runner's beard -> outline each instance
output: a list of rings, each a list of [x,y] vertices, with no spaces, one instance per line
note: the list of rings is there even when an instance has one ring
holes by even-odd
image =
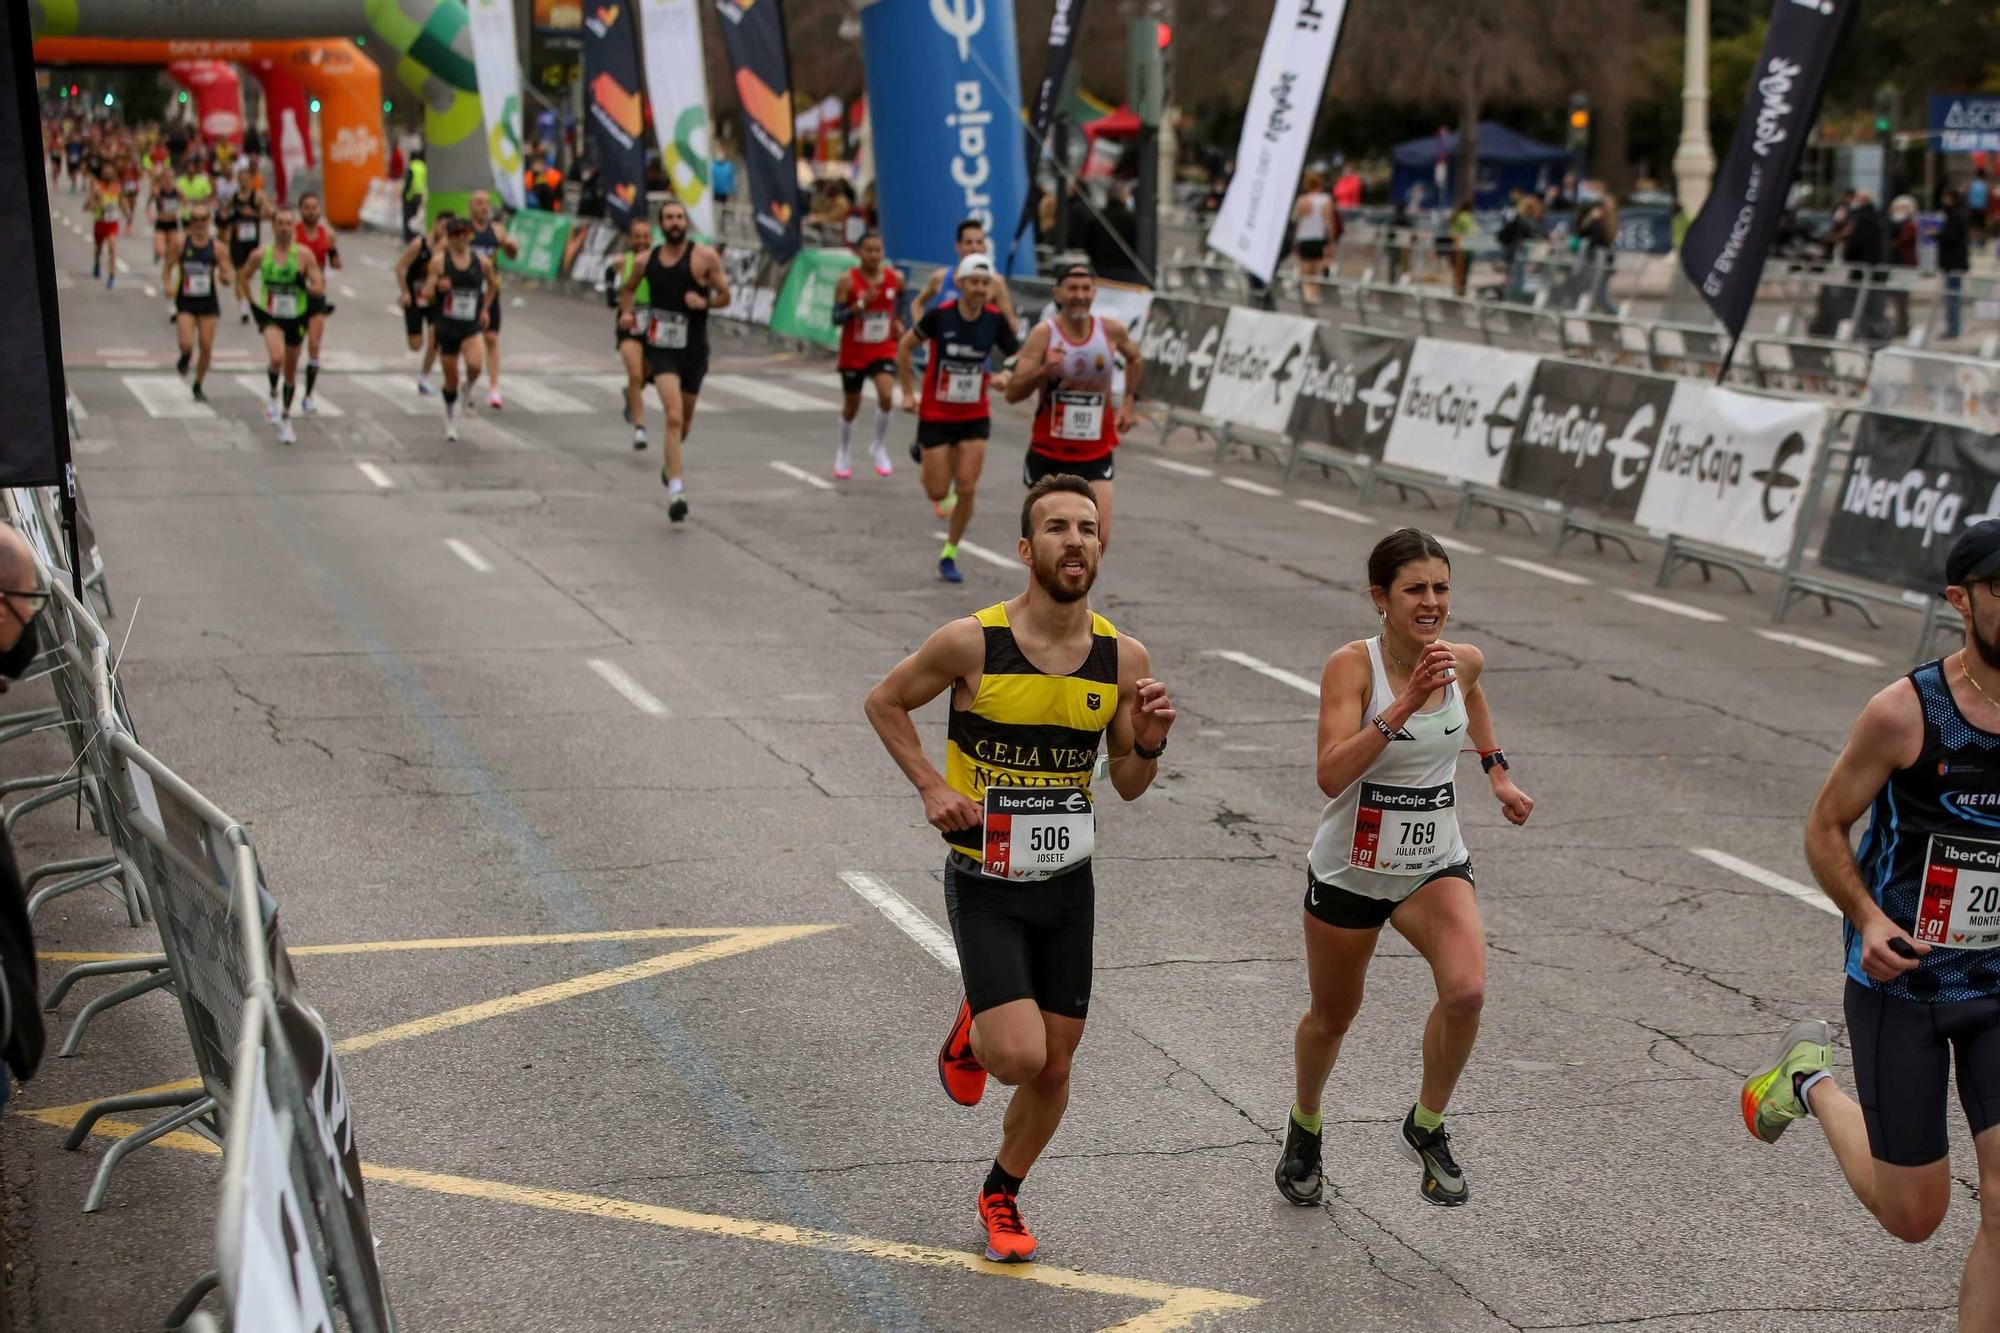
[[[1982,632],[1975,620],[1969,624],[1969,638],[1978,655],[1986,666],[1995,670],[2000,670],[2000,638],[1989,637]]]
[[[1066,604],[1082,600],[1089,594],[1097,575],[1097,567],[1084,556],[1085,571],[1080,580],[1073,580],[1062,572],[1061,565],[1070,557],[1065,553],[1045,562],[1038,557],[1031,568],[1038,585],[1056,602]]]
[[[668,244],[677,246],[685,240],[687,233],[685,229],[664,228],[663,233],[664,238]]]

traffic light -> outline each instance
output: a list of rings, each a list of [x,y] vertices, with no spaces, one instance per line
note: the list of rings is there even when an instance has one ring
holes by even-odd
[[[315,98],[310,100],[309,107],[311,113],[318,114],[321,109],[321,103],[319,99]]]
[[[1887,136],[1892,133],[1897,116],[1899,99],[1897,91],[1892,87],[1885,86],[1877,90],[1875,98],[1874,129],[1878,136]]]
[[[1173,39],[1173,33],[1171,25],[1166,22],[1162,21],[1157,24],[1157,45],[1159,50],[1164,53],[1170,49]]]
[[[183,89],[177,93],[177,100],[179,104],[185,105],[189,100],[187,91]]]
[[[110,107],[114,105],[114,94],[108,91],[104,94],[103,103],[106,107]]]
[[[1592,117],[1588,94],[1579,91],[1572,94],[1569,103],[1567,146],[1573,152],[1579,152],[1588,146]]]
[[[70,88],[66,85],[60,85],[58,88],[58,95],[60,99],[67,100],[70,94]]]

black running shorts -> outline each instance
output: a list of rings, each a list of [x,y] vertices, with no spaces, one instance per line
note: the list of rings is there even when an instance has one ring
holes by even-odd
[[[1440,869],[1420,879],[1410,893],[1399,899],[1376,899],[1318,881],[1309,868],[1305,911],[1329,925],[1342,928],[1365,930],[1376,929],[1387,923],[1396,908],[1425,886],[1442,879],[1460,879],[1476,884],[1472,863],[1469,859]]]
[[[1954,1063],[1960,1102],[1974,1136],[2000,1120],[2000,996],[1955,1002],[1927,1003],[1888,995],[1848,977],[1844,1005],[1853,1056],[1857,1098],[1863,1109],[1872,1156],[1896,1166],[1917,1167],[1948,1157],[1946,1099]]]
[[[504,296],[497,294],[489,312],[488,325],[484,332],[490,334],[496,335],[501,331]]]
[[[919,420],[917,442],[924,449],[954,445],[971,441],[985,441],[990,438],[991,428],[990,417],[981,417],[970,420],[956,421],[943,421]]]
[[[477,325],[445,320],[440,320],[437,325],[438,348],[441,355],[457,357],[466,341],[476,339],[481,335]]]
[[[1032,997],[1042,1011],[1081,1020],[1087,1015],[1092,975],[1094,923],[1094,884],[1090,862],[1053,879],[1036,882],[1016,882],[991,878],[966,870],[955,856],[947,862],[944,885],[947,910],[959,958],[965,993],[974,1015],[1011,1001]]]
[[[686,349],[667,349],[648,346],[645,367],[648,382],[656,380],[663,375],[677,375],[681,391],[685,395],[698,395],[708,369],[709,354],[706,347]]]
[[[883,358],[859,369],[840,369],[839,374],[843,393],[849,395],[859,395],[875,376],[887,374],[893,378],[896,372],[896,364],[893,359]]]
[[[259,332],[275,326],[283,332],[285,345],[295,347],[302,345],[306,340],[306,321],[304,317],[292,319],[279,319],[273,317],[260,307],[252,306],[252,312]]]
[[[232,266],[238,270],[242,269],[249,257],[259,247],[257,242],[249,242],[231,241],[229,247],[229,252]]]
[[[419,304],[413,297],[411,304],[402,311],[407,336],[414,338],[422,336],[426,323],[431,317],[431,307]]]
[[[1115,452],[1108,452],[1100,458],[1080,462],[1056,460],[1030,447],[1026,455],[1023,471],[1024,487],[1032,487],[1044,477],[1064,474],[1077,476],[1087,481],[1112,482],[1115,472]]]

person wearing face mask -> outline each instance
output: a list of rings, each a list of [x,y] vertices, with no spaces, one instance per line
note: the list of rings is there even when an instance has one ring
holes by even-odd
[[[1470,1194],[1443,1127],[1443,1112],[1475,1042],[1484,995],[1485,934],[1475,895],[1472,862],[1458,830],[1456,773],[1467,746],[1476,751],[1507,821],[1525,825],[1535,805],[1512,781],[1482,682],[1484,658],[1477,648],[1441,638],[1450,610],[1450,558],[1433,536],[1409,527],[1381,539],[1369,557],[1367,574],[1381,629],[1375,637],[1348,643],[1331,655],[1322,677],[1316,777],[1328,800],[1309,854],[1304,919],[1310,1004],[1295,1033],[1295,1101],[1275,1182],[1284,1199],[1301,1206],[1316,1206],[1322,1194],[1322,1092],[1362,999],[1364,981],[1384,924],[1390,924],[1429,962],[1438,997],[1424,1029],[1419,1094],[1400,1129],[1402,1151],[1422,1165],[1421,1195],[1434,1205],[1462,1206]]]
[[[727,307],[732,295],[719,252],[691,239],[688,212],[678,200],[667,199],[658,211],[662,242],[651,250],[644,264],[634,266],[620,289],[620,325],[646,337],[646,373],[660,396],[666,417],[661,478],[669,493],[670,522],[683,522],[689,512],[683,477],[683,449],[709,362],[707,323],[710,312]],[[635,309],[638,290],[642,282],[649,292],[643,326]]]
[[[44,1048],[45,1032],[41,1016],[35,945],[11,838],[0,830],[0,1110],[9,1102],[13,1080],[27,1081],[36,1072]],[[29,544],[14,528],[0,524],[0,676],[17,680],[32,664],[40,647],[32,624],[47,600]]]
[[[1752,1075],[1741,1091],[1741,1113],[1752,1136],[1774,1144],[1794,1120],[1816,1118],[1855,1196],[1890,1234],[1910,1244],[1928,1239],[1941,1224],[1955,1192],[1946,1104],[1953,1078],[1986,1180],[2000,1117],[2000,772],[2000,519],[1966,527],[1946,556],[1944,597],[1963,620],[1964,645],[1946,657],[1927,662],[1874,696],[1864,708],[1806,819],[1805,852],[1816,881],[1845,919],[1845,1015],[1854,1064],[1852,1097],[1831,1074],[1830,1027],[1821,1019],[1796,1022],[1781,1036],[1775,1064]],[[1963,1270],[1959,1329],[1988,1329],[2000,1304],[2000,1256],[1989,1222],[1982,1221]],[[1857,854],[1849,838],[1852,826],[1866,812],[1869,821]]]

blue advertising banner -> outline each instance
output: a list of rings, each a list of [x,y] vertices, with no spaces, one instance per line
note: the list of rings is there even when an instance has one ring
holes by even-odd
[[[2000,95],[1934,94],[1929,99],[1929,129],[1935,137],[1938,151],[1951,153],[2000,152]]]
[[[990,241],[1003,241],[1022,212],[1027,192],[1027,153],[1022,122],[1019,71],[1012,0],[874,0],[861,10],[869,113],[873,127],[879,213],[888,252],[899,259],[940,264],[955,262],[954,235],[958,223],[970,217],[983,222]],[[1011,272],[1033,271],[1033,248],[1024,244],[1010,263]],[[1008,263],[1004,242],[995,263]]]
[[[634,25],[628,4],[594,4],[584,16],[584,66],[589,147],[603,183],[609,219],[619,228],[627,227],[632,216],[645,212],[644,154],[644,100],[640,90],[639,61]]]

